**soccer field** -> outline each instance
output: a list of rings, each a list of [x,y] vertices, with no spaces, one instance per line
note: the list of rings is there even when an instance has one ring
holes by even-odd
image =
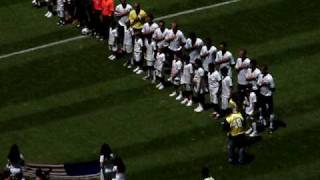
[[[243,47],[248,49],[249,57],[255,57],[260,64],[268,64],[276,82],[275,107],[277,118],[287,124],[287,128],[281,128],[272,134],[264,133],[261,141],[249,147],[248,152],[255,157],[250,164],[243,166],[229,165],[226,160],[226,134],[220,129],[219,122],[209,118],[210,110],[199,114],[194,113],[192,108],[186,108],[167,95],[174,89],[170,88],[160,92],[139,76],[122,67],[124,60],[113,62],[107,60],[107,46],[99,41],[86,38],[27,53],[0,59],[0,166],[4,166],[9,148],[13,143],[17,143],[24,154],[26,161],[36,163],[53,163],[76,162],[98,159],[100,145],[105,142],[110,144],[114,152],[123,158],[127,166],[127,179],[138,180],[188,180],[201,179],[201,167],[208,164],[213,176],[217,179],[320,179],[320,119],[320,87],[319,83],[320,51],[320,1],[307,0],[303,1],[293,0],[242,0],[238,2],[169,19],[165,21],[177,20],[185,34],[194,31],[202,38],[211,37],[216,45],[221,41],[227,41],[233,54],[237,56],[238,49]],[[2,0],[0,7],[0,56],[6,54],[80,35],[78,30],[70,25],[63,27],[57,27],[56,18],[47,20],[44,16],[46,10],[31,8],[30,0]],[[140,0],[146,12],[152,12],[157,17],[186,10],[222,2],[221,0],[151,0]]]

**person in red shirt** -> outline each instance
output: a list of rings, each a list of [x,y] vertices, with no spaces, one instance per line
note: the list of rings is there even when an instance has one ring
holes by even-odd
[[[92,1],[93,17],[92,21],[93,23],[93,35],[96,36],[97,40],[103,33],[103,29],[102,22],[100,16],[101,18],[102,8],[102,0],[90,0]]]
[[[102,19],[103,29],[103,33],[102,35],[105,40],[108,38],[109,32],[109,28],[110,24],[113,19],[113,14],[115,9],[114,0],[102,0]]]

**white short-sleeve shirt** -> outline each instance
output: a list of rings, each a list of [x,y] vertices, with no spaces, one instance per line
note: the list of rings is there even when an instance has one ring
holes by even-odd
[[[186,41],[185,37],[182,31],[178,30],[177,31],[175,34],[173,31],[174,30],[169,30],[167,34],[166,39],[168,40],[172,38],[174,38],[174,39],[169,41],[169,49],[173,51],[180,51],[182,48],[182,46]]]
[[[179,59],[176,60],[175,58],[172,62],[171,75],[176,75],[180,70],[181,72],[182,66],[182,61]]]
[[[228,61],[223,63],[219,65],[219,67],[220,71],[223,67],[228,67],[226,68],[230,69],[232,64],[233,66],[235,63],[233,56],[231,52],[227,51],[223,54],[221,50],[217,52],[215,62],[218,63],[224,60],[228,60]]]
[[[260,74],[259,78],[258,79],[258,86],[260,86],[260,94],[264,96],[272,96],[273,93],[271,89],[275,88],[275,85],[274,80],[271,74],[267,74],[267,75]]]
[[[211,73],[209,71],[208,76],[208,81],[209,89],[212,89],[219,88],[221,79],[221,76],[219,72],[217,71],[215,71]]]
[[[125,27],[124,30],[124,40],[123,44],[125,45],[132,46],[133,44],[132,39],[134,32],[132,28],[130,26],[129,28]]]
[[[193,72],[193,65],[191,63],[185,64],[187,63],[184,63],[183,70],[181,78],[181,84],[191,84],[191,80]]]
[[[229,97],[231,96],[231,92],[232,80],[230,77],[231,76],[227,76],[223,78],[222,83],[222,94],[220,94],[224,97]]]
[[[150,23],[146,23],[143,25],[142,32],[143,34],[147,33],[146,34],[152,33],[153,34],[154,33],[157,28],[158,30],[158,26],[159,27],[157,23],[153,22],[150,26]]]
[[[245,107],[245,111],[247,115],[253,115],[254,111],[254,106],[257,101],[257,97],[255,93],[256,92],[250,92],[250,93],[249,97],[245,96],[245,102],[244,100]]]
[[[256,68],[252,71],[252,68],[248,68],[247,72],[246,79],[253,79],[249,81],[248,82],[252,85],[252,89],[254,90],[258,90],[257,82],[259,77],[261,73],[260,69]]]
[[[138,38],[135,38],[134,48],[134,52],[137,53],[142,53],[142,49],[144,45],[143,42],[144,41],[140,38],[136,39]]]
[[[162,32],[160,28],[157,28],[154,33],[153,35],[153,39],[164,39],[162,40],[157,42],[157,47],[161,48],[163,47],[167,47],[168,45],[168,44],[165,39],[165,38],[167,35],[169,31],[166,27]]]
[[[206,54],[206,56],[203,60],[203,66],[204,70],[208,72],[209,71],[208,66],[210,63],[214,63],[215,62],[216,52],[217,52],[217,48],[214,46],[209,47],[209,50],[207,46],[202,46],[200,53],[200,56],[205,56]]]
[[[238,58],[236,63],[235,68],[238,69],[241,67],[242,68],[238,73],[237,79],[238,83],[238,84],[243,85],[247,85],[248,83],[248,81],[246,79],[247,72],[250,65],[250,60],[249,58],[245,58],[244,61],[242,58]]]
[[[158,52],[156,56],[155,69],[160,70],[158,71],[162,71],[163,69],[164,62],[166,61],[165,55],[164,53],[160,53]]]
[[[145,43],[144,44],[146,48],[145,56],[145,60],[149,61],[153,61],[155,60],[154,57],[155,53],[154,55],[156,49],[156,45],[154,41],[148,41],[148,39],[145,39]]]
[[[126,4],[126,5],[124,8],[122,4],[120,4],[116,6],[115,12],[115,16],[119,16],[119,15],[124,13],[128,13],[132,10],[132,6],[130,4]],[[129,19],[127,14],[126,16],[122,16],[118,21],[119,25],[124,26],[125,26],[126,23]]]
[[[194,63],[196,59],[200,58],[200,52],[203,45],[203,41],[199,38],[198,37],[193,45],[192,42],[192,41],[189,37],[186,42],[185,47],[187,49],[189,49],[193,47],[196,47],[196,49],[192,50],[189,54],[190,58],[190,62],[193,63]]]

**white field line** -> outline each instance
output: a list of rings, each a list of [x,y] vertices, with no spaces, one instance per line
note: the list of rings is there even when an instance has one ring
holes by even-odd
[[[8,54],[0,55],[0,59],[2,59],[17,55],[23,54],[46,48],[58,45],[63,44],[81,39],[86,38],[86,36],[85,36],[79,35],[81,36],[77,36],[63,40],[58,41],[46,44],[23,50],[14,52]],[[193,13],[204,10],[218,7],[234,3],[241,1],[242,0],[231,0],[229,1],[223,2],[197,8],[189,10],[183,11],[176,13],[163,16],[154,19],[157,20],[155,21],[167,19],[179,16]]]

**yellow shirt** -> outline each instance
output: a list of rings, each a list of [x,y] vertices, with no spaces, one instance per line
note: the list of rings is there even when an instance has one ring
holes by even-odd
[[[129,18],[131,26],[134,29],[142,29],[144,24],[144,19],[147,15],[145,11],[141,9],[138,15],[137,15],[135,10],[131,10],[129,14]]]
[[[241,114],[239,113],[234,113],[232,114],[227,117],[226,116],[226,121],[227,121],[230,127],[230,132],[229,130],[228,135],[235,136],[243,134],[245,131],[244,132],[243,122],[244,120]]]

